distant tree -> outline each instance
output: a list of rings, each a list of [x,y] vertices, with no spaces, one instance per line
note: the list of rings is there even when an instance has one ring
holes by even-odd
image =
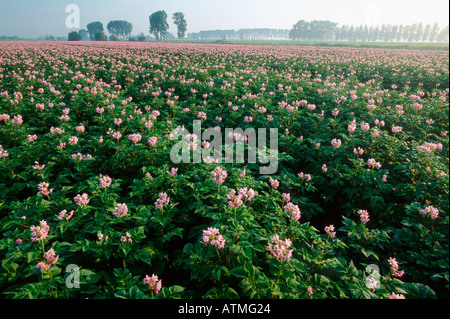
[[[177,12],[173,14],[173,16],[174,24],[177,25],[177,33],[178,39],[182,40],[185,36],[185,34],[187,30],[187,23],[184,14],[181,12]]]
[[[169,26],[167,22],[167,13],[163,10],[159,10],[161,11],[154,12],[150,17],[149,15],[150,28],[149,30],[150,34],[154,34],[157,40],[163,40],[169,28]]]
[[[419,42],[421,41],[423,36],[424,30],[423,24],[421,23],[419,23],[414,36],[414,41]]]
[[[428,42],[429,40],[430,33],[431,29],[431,24],[427,24],[425,27],[424,31],[422,35],[422,42]]]
[[[137,40],[137,41],[141,42],[145,42],[146,40],[146,36],[142,33],[138,35]]]
[[[107,41],[108,39],[104,32],[99,32],[97,33],[96,33],[94,37],[95,41]]]
[[[307,21],[303,20],[299,20],[296,24],[294,24],[289,34],[289,37],[294,40],[304,40],[307,38],[308,28],[309,23]]]
[[[87,40],[89,39],[89,35],[87,30],[85,29],[81,29],[77,32],[81,35],[82,39],[83,40]]]
[[[75,31],[73,31],[68,34],[68,41],[81,41],[82,37],[79,32]]]
[[[96,35],[104,31],[104,28],[102,23],[98,21],[94,22],[89,23],[86,27],[89,34],[91,40],[95,40]]]
[[[448,25],[443,29],[441,30],[437,36],[437,40],[440,42],[444,42],[448,43],[449,41],[449,25]]]
[[[54,36],[46,34],[45,39],[47,41],[55,41],[55,40]]]
[[[110,35],[109,40],[110,41],[119,41],[118,37],[117,36],[113,34],[114,35]]]
[[[124,20],[112,20],[114,21],[110,21],[107,25],[107,29],[110,34],[114,35],[119,38],[123,39],[129,37],[133,29],[133,25],[129,22]]]
[[[402,40],[404,31],[404,27],[403,25],[399,25],[398,28],[397,34],[396,36],[397,42],[400,42]]]
[[[440,29],[438,23],[434,23],[430,31],[430,36],[429,38],[430,42],[435,42]]]

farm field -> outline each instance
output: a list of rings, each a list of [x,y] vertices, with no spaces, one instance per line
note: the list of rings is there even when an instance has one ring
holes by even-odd
[[[449,138],[449,51],[196,43],[0,42],[0,298],[159,299],[397,299],[449,298]],[[252,139],[244,133],[252,131],[273,133],[257,154],[268,153],[273,170],[262,174],[260,168],[268,166],[267,156],[251,161]],[[174,161],[173,152],[178,147],[188,151],[188,161]],[[222,160],[231,149],[225,138],[231,138],[232,161]],[[249,154],[242,160],[238,159],[239,147]],[[210,132],[219,132],[210,140]],[[216,136],[224,137],[217,145]],[[201,134],[195,134],[199,123]]]

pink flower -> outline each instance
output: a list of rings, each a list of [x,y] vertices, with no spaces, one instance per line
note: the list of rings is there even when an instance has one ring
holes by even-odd
[[[327,168],[326,164],[323,164],[322,166],[322,170],[323,172],[327,172]]]
[[[273,187],[275,189],[277,189],[279,186],[279,181],[276,179],[269,178],[269,182],[272,188]]]
[[[290,202],[288,202],[284,207],[284,211],[292,215],[294,221],[298,221],[299,220],[301,216],[301,212],[298,206]]]
[[[304,179],[307,181],[310,181],[311,179],[312,178],[310,174],[306,174],[302,172],[301,171],[298,175],[299,178]]]
[[[313,294],[313,290],[312,286],[308,286],[307,291],[308,296],[314,295]]]
[[[141,140],[142,136],[139,134],[130,134],[128,137],[130,141],[131,141],[135,144],[139,142]]]
[[[395,277],[399,277],[403,276],[404,272],[402,269],[402,271],[398,271],[399,269],[398,263],[395,258],[390,257],[388,261],[390,265],[390,270],[391,274]]]
[[[113,211],[113,215],[118,218],[123,218],[128,212],[128,208],[126,204],[122,203],[118,203],[114,209]]]
[[[12,124],[22,124],[23,122],[22,116],[21,115],[17,115],[16,117],[15,115],[11,121]]]
[[[219,229],[210,227],[208,227],[206,231],[205,229],[203,232],[202,238],[204,243],[206,244],[210,244],[218,249],[223,249],[225,245],[226,239],[220,234]]]
[[[270,252],[271,252],[273,256],[279,259],[282,259],[289,260],[292,256],[293,249],[289,249],[292,243],[290,239],[281,240],[278,235],[276,235],[271,238],[271,243],[268,244]]]
[[[211,170],[212,180],[213,182],[219,184],[219,185],[223,183],[227,177],[227,172],[223,169],[221,167],[217,166],[212,172]]]
[[[69,138],[68,143],[72,145],[76,145],[78,142],[78,138],[75,136],[73,136]]]
[[[163,207],[168,205],[170,201],[170,197],[168,197],[167,193],[159,193],[159,197],[154,204],[157,209],[162,209]]]
[[[178,169],[179,168],[172,167],[169,173],[169,171],[166,173],[170,176],[173,176],[177,173]]]
[[[157,137],[153,136],[154,137],[150,137],[150,140],[149,138],[148,142],[150,146],[154,146],[157,142]]]
[[[32,226],[30,227],[31,233],[31,240],[34,242],[45,239],[48,235],[49,230],[49,226],[48,226],[46,221],[45,220],[41,220],[39,224],[39,226]]]
[[[199,112],[197,115],[198,118],[201,119],[206,120],[207,118],[207,116],[205,112]]]
[[[360,219],[362,223],[362,224],[366,224],[370,219],[369,218],[369,214],[367,210],[359,210],[358,213],[360,217]]]
[[[369,123],[363,122],[360,124],[361,130],[366,131],[367,131],[371,128],[370,127]]]
[[[150,290],[156,294],[158,294],[162,287],[162,282],[156,275],[152,274],[152,275],[150,278],[147,274],[143,281],[144,283],[149,285],[149,290]]]
[[[439,214],[439,210],[436,208],[432,206],[427,206],[425,209],[421,209],[420,212],[423,216],[430,216],[432,220],[433,219],[437,219]]]
[[[50,265],[54,265],[57,261],[59,257],[60,256],[55,256],[55,252],[52,247],[51,249],[50,249],[46,252],[43,255],[47,264]]]
[[[57,217],[59,220],[63,220],[64,219],[68,220],[72,217],[74,212],[73,210],[69,212],[68,213],[65,209],[61,211]]]
[[[130,234],[127,231],[125,236],[121,236],[121,237],[120,241],[124,243],[129,242],[127,243],[132,243],[133,241]]]
[[[353,124],[348,125],[348,129],[349,133],[351,133],[355,132],[356,128],[356,124],[352,123]]]
[[[99,183],[101,187],[101,188],[105,188],[105,189],[111,185],[112,181],[112,179],[108,176],[103,176],[101,173],[99,176]]]
[[[117,140],[119,140],[122,136],[122,134],[118,131],[112,133],[112,137]]]
[[[355,155],[361,155],[365,152],[364,151],[362,148],[358,147],[359,148],[354,148],[353,152],[354,152]]]
[[[88,195],[85,193],[81,194],[83,195],[77,194],[74,198],[75,203],[79,206],[83,206],[88,204],[90,200],[88,199]]]
[[[253,120],[254,119],[250,116],[245,116],[244,118],[244,122],[249,123],[251,123]]]
[[[333,139],[331,142],[331,143],[333,147],[338,148],[340,147],[342,143],[340,139]]]
[[[9,152],[7,152],[7,151],[3,149],[2,145],[0,145],[0,158],[4,158],[9,156]]]
[[[404,295],[402,294],[397,294],[393,292],[392,293],[389,297],[389,299],[405,299]]]
[[[335,237],[336,233],[334,230],[335,230],[334,226],[332,225],[328,226],[327,225],[324,229],[327,235],[331,238]]]
[[[53,190],[54,189],[49,189],[49,184],[46,182],[41,182],[38,186],[39,191],[42,195],[47,196],[51,194]]]
[[[402,127],[398,126],[393,126],[391,130],[392,130],[393,133],[398,133],[402,131]]]
[[[77,125],[75,129],[76,131],[77,132],[84,132],[85,130],[84,124],[80,124],[78,127]]]
[[[367,160],[367,164],[371,169],[376,168],[378,170],[381,168],[381,164],[374,159],[375,158],[371,158]]]

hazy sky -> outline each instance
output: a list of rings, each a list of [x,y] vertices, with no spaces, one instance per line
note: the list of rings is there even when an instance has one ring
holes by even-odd
[[[78,29],[71,29],[66,26],[66,19],[71,14],[66,12],[66,7],[71,4],[78,5],[80,12],[80,27],[84,28],[89,22],[100,21],[105,25],[112,20],[126,20],[132,23],[134,27],[133,34],[149,34],[149,15],[158,10],[164,10],[168,13],[169,31],[176,34],[176,28],[173,23],[172,14],[178,11],[185,13],[189,32],[198,32],[202,30],[253,28],[268,28],[289,29],[299,20],[329,20],[341,24],[355,25],[410,24],[421,22],[425,24],[438,22],[442,28],[449,23],[449,0],[443,0],[166,0],[162,1],[152,0],[0,0],[0,35],[27,37],[38,37],[47,34],[66,37],[69,32]]]

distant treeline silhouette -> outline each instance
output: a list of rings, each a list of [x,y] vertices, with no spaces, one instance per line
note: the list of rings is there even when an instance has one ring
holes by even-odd
[[[449,42],[449,25],[441,29],[438,23],[428,24],[417,23],[410,25],[398,25],[384,24],[380,26],[359,25],[361,26],[346,25],[338,26],[337,23],[325,20],[318,20],[310,21],[300,20],[295,24],[291,30],[285,29],[257,28],[252,29],[226,30],[215,30],[201,31],[197,33],[187,33],[187,39],[196,40],[285,40],[308,41],[338,41],[361,42]]]

